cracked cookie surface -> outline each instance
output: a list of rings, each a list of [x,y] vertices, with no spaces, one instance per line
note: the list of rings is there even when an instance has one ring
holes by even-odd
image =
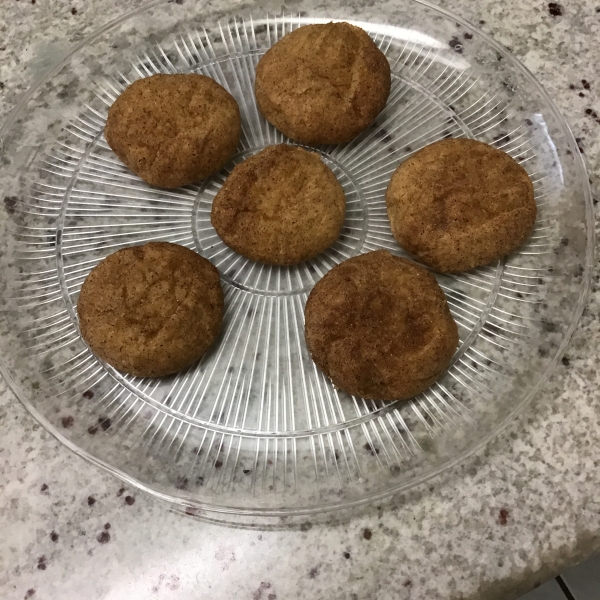
[[[387,400],[407,399],[427,389],[440,377],[447,368],[458,344],[458,328],[450,313],[444,293],[431,273],[414,262],[394,256],[386,250],[379,250],[348,259],[331,270],[316,284],[309,296],[305,310],[305,336],[307,345],[315,363],[338,387],[350,394],[370,399]]]
[[[282,144],[269,147],[236,166],[213,201],[211,221],[222,240],[235,251],[255,261],[272,264],[287,265],[298,263],[311,258],[328,248],[338,237],[345,218],[345,193],[330,168],[322,162],[319,155],[295,146]]]
[[[82,287],[77,307],[81,335],[95,353],[118,370],[137,376],[162,376],[176,372],[192,364],[204,354],[216,338],[222,322],[224,304],[219,272],[210,262],[193,251],[175,244],[163,242],[152,242],[147,244],[122,249],[108,256],[91,271]]]
[[[241,127],[239,107],[231,94],[211,78],[196,74],[159,74],[137,80],[121,93],[109,109],[104,135],[110,147],[129,168],[147,182],[160,187],[173,188],[192,183],[210,176],[219,171],[235,152],[240,139]]]
[[[387,59],[363,29],[344,22],[303,26],[286,35],[269,50],[258,63],[256,74],[255,91],[259,109],[266,119],[291,139],[310,144],[328,144],[348,142],[370,125],[385,106],[391,87],[390,67]]]
[[[519,247],[529,236],[535,223],[537,211],[533,186],[525,169],[505,152],[476,140],[459,138],[438,141],[420,150],[399,166],[393,174],[386,193],[387,208],[393,235],[402,247],[430,267],[441,272],[460,272],[491,263]]]

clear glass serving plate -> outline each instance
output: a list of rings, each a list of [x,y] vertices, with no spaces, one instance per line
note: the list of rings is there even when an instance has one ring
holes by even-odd
[[[35,418],[73,451],[136,486],[194,514],[232,522],[294,516],[353,507],[417,485],[478,450],[529,404],[562,356],[586,302],[594,247],[590,189],[577,145],[558,110],[533,76],[498,44],[457,16],[415,0],[352,8],[332,1],[281,7],[159,2],[114,21],[80,44],[29,91],[2,126],[0,273],[0,368],[9,385]],[[391,234],[383,196],[391,174],[402,161],[428,143],[449,136],[473,137],[504,149],[526,168],[534,184],[539,213],[533,236],[522,248],[498,263],[458,275],[438,277],[459,327],[460,345],[448,371],[430,390],[407,402],[375,402],[352,397],[334,388],[311,362],[303,337],[303,309],[309,291],[324,273],[346,258],[381,247],[404,256]],[[374,125],[348,145],[316,147],[347,192],[347,215],[341,238],[321,256],[294,267],[260,265],[237,255],[221,242],[210,223],[211,201],[233,166],[270,144],[288,141],[258,113],[253,93],[254,68],[265,51],[284,34],[304,24],[346,20],[365,28],[387,56],[393,70],[390,100]],[[80,288],[91,268],[120,247],[163,239],[193,248],[220,269],[227,303],[221,338],[199,363],[173,377],[146,380],[123,375],[95,357],[79,337],[75,308]],[[159,72],[199,72],[215,78],[235,96],[242,112],[243,132],[238,154],[223,171],[208,181],[175,190],[154,189],[127,170],[107,146],[102,134],[108,107],[130,81]]]

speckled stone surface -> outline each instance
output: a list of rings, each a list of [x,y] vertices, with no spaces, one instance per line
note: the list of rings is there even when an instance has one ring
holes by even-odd
[[[525,413],[483,451],[439,478],[380,507],[372,506],[345,523],[308,522],[290,531],[262,531],[225,528],[172,513],[163,503],[124,487],[118,480],[74,456],[34,421],[2,382],[0,386],[0,593],[1,599],[144,599],[151,598],[280,600],[284,599],[405,600],[510,600],[600,549],[600,412],[598,403],[600,348],[600,294],[595,274],[591,300],[569,350],[548,385]],[[561,6],[540,2],[449,0],[441,5],[469,19],[509,48],[538,77],[568,119],[586,159],[595,193],[600,181],[600,77],[597,44],[600,34],[600,5],[591,0],[564,2]],[[124,10],[123,3],[110,0],[64,1],[0,0],[0,118],[4,117],[24,90],[73,44]]]

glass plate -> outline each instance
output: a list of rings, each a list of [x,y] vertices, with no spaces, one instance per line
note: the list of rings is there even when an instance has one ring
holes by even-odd
[[[495,42],[459,18],[422,2],[401,0],[390,13],[383,2],[359,11],[334,2],[306,3],[294,14],[243,7],[223,12],[199,3],[159,3],[116,20],[82,43],[25,95],[1,129],[3,204],[0,268],[0,354],[3,375],[31,413],[72,450],[129,482],[192,513],[235,522],[261,517],[293,516],[351,507],[415,486],[476,451],[525,408],[561,358],[586,301],[593,255],[593,226],[588,179],[574,139],[553,103],[528,71]],[[525,167],[534,183],[539,215],[531,238],[519,251],[492,265],[453,276],[438,276],[459,327],[460,346],[447,373],[432,388],[409,402],[376,402],[350,396],[334,388],[311,362],[303,337],[303,309],[309,291],[324,273],[346,258],[381,247],[405,256],[391,234],[383,194],[396,166],[426,144],[450,136],[473,137],[505,150]],[[265,266],[238,256],[221,242],[210,223],[211,201],[233,166],[267,145],[288,141],[258,113],[252,89],[256,64],[265,51],[284,34],[304,24],[346,19],[364,28],[387,56],[392,68],[392,95],[374,125],[349,144],[316,148],[339,179],[347,195],[347,217],[339,241],[315,259],[293,267]],[[163,239],[190,247],[212,261],[222,273],[227,309],[220,339],[200,363],[170,378],[144,379],[123,375],[96,358],[79,337],[75,309],[80,288],[91,268],[120,247]],[[242,112],[243,132],[238,154],[221,173],[202,183],[170,191],[149,186],[125,168],[107,146],[102,134],[108,107],[130,81],[159,72],[196,72],[212,76],[235,96]]]

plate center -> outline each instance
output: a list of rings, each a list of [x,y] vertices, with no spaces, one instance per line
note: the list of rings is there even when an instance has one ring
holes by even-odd
[[[341,163],[334,158],[326,151],[308,148],[311,152],[318,152],[327,166],[332,170],[344,190],[346,197],[346,216],[340,235],[334,244],[325,252],[310,260],[291,266],[268,265],[256,262],[237,253],[226,245],[219,237],[210,220],[213,200],[234,167],[269,146],[266,144],[245,150],[237,154],[225,169],[206,181],[199,190],[195,202],[192,218],[192,227],[197,251],[211,261],[220,271],[224,281],[239,289],[261,295],[291,295],[307,293],[324,274],[337,264],[360,253],[366,237],[367,207],[359,185]]]

